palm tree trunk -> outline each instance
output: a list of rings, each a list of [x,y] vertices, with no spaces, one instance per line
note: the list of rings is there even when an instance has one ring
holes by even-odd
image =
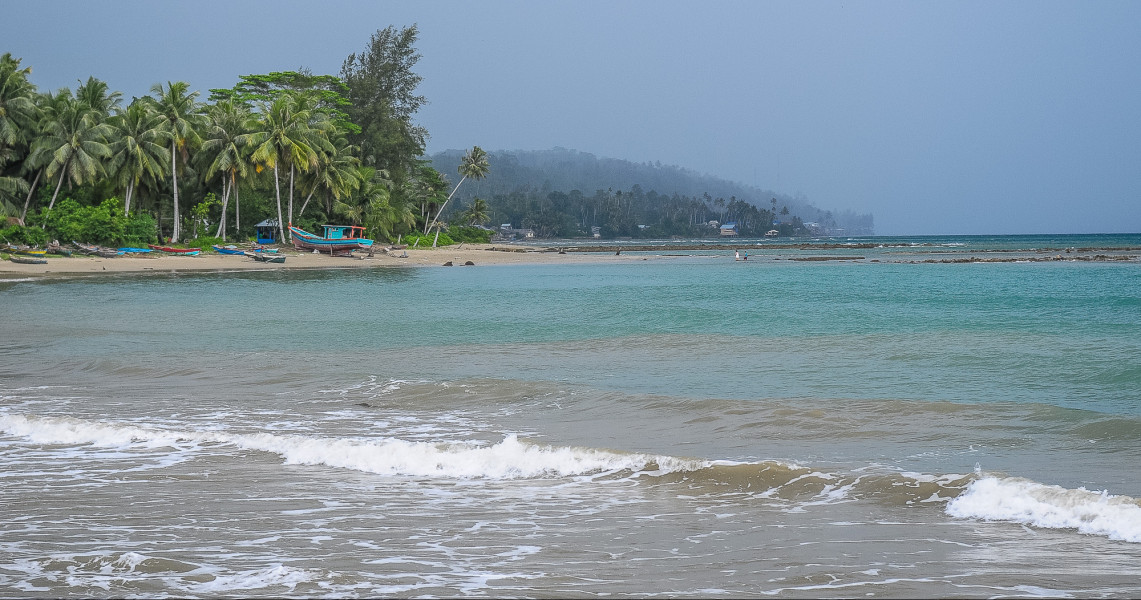
[[[235,233],[239,232],[240,228],[240,217],[239,212],[240,207],[239,196],[239,187],[236,182],[236,176],[231,172],[231,184],[235,199]]]
[[[225,242],[225,235],[226,213],[228,205],[228,201],[230,190],[229,181],[224,181],[223,197],[221,211],[221,215],[220,222],[215,237],[220,237]]]
[[[282,217],[282,210],[280,194],[280,187],[278,170],[275,162],[273,169],[274,169],[275,187],[277,210],[279,225],[279,230],[280,240],[285,241],[284,224]]]
[[[437,212],[436,217],[432,220],[431,225],[435,225],[447,204],[459,188],[461,184],[465,181],[467,176],[465,175],[449,195],[445,201],[445,202]],[[424,234],[426,235],[427,232],[431,226],[426,223]],[[438,233],[437,236],[438,239]]]
[[[172,140],[172,173],[173,195],[173,225],[171,243],[177,243],[180,236],[180,223],[179,200],[176,167],[176,144]]]
[[[298,213],[298,218],[300,219],[304,212],[310,200],[311,199],[316,188],[313,189],[308,195],[299,212]]]
[[[125,210],[124,215],[129,217],[130,211],[130,206],[134,182],[129,180],[127,187],[125,198]]]
[[[25,222],[26,216],[30,203],[32,197],[44,170],[42,167],[38,172],[31,186],[24,205],[20,220],[22,226]]]
[[[67,164],[66,162],[61,170],[61,174],[51,200],[49,204],[48,211],[52,210],[60,189],[62,185],[62,182],[66,173]]]
[[[289,222],[291,225],[293,218],[293,202],[294,180],[294,166],[291,161],[290,168],[289,199],[288,213],[289,217]],[[291,238],[291,231],[290,233],[290,240]]]

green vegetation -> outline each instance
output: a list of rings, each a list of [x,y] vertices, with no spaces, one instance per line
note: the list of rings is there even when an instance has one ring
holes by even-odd
[[[121,245],[250,240],[257,222],[274,218],[284,241],[289,222],[309,231],[326,222],[364,226],[368,236],[387,242],[402,238],[421,246],[490,241],[488,222],[532,230],[537,237],[710,237],[719,235],[717,224],[736,222],[740,236],[759,236],[774,228],[786,236],[810,232],[801,219],[817,221],[820,229],[845,226],[843,216],[814,208],[804,200],[736,185],[661,165],[638,165],[557,149],[541,155],[502,152],[492,155],[479,148],[424,158],[427,132],[412,119],[427,99],[417,94],[417,27],[377,30],[363,51],[346,57],[338,76],[297,71],[245,75],[230,89],[212,89],[207,100],[186,81],[164,82],[124,106],[122,95],[94,76],[73,89],[42,92],[27,80],[31,70],[10,54],[0,55],[0,242],[41,245],[52,240]],[[871,232],[871,215],[856,215],[851,231]],[[461,176],[454,187],[443,174]]]
[[[387,239],[423,230],[443,205],[444,178],[421,159],[427,133],[412,120],[425,99],[414,92],[421,79],[413,70],[420,56],[413,48],[419,31],[414,27],[378,30],[364,51],[347,57],[340,76],[293,71],[243,75],[233,88],[211,90],[207,102],[186,81],[156,83],[147,95],[123,105],[122,95],[92,76],[74,91],[41,92],[27,80],[31,70],[10,54],[0,56],[0,233],[11,243],[40,244],[52,240],[134,245],[161,240],[169,243],[250,238],[258,221],[277,218],[282,239],[288,237],[287,223],[309,226],[340,221],[365,226],[372,237]]]

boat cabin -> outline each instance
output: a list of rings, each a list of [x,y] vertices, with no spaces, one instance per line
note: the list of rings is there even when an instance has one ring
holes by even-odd
[[[268,219],[259,223],[255,226],[256,240],[258,244],[271,244],[276,243],[279,230],[279,225],[277,219]]]
[[[343,225],[324,225],[324,238],[329,240],[346,239],[357,239],[364,238],[364,227]]]

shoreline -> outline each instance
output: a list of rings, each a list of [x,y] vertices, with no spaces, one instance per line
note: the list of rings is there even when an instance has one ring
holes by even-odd
[[[732,260],[736,248],[755,251],[784,250],[787,254],[756,253],[751,262],[856,262],[869,263],[944,264],[1015,262],[1141,262],[1135,248],[1105,248],[994,250],[970,250],[959,252],[944,249],[908,252],[903,247],[882,255],[823,255],[801,254],[804,250],[867,250],[871,248],[828,245],[824,247],[797,244],[768,248],[728,243],[697,246],[691,244],[626,247],[591,245],[554,247],[464,243],[459,245],[430,249],[379,249],[371,256],[359,253],[351,257],[336,257],[282,247],[279,252],[286,257],[286,262],[277,264],[260,262],[243,255],[227,255],[208,252],[193,257],[156,253],[108,258],[84,255],[48,256],[46,264],[22,264],[0,259],[0,282],[21,277],[70,277],[101,274],[130,274],[261,271],[314,269],[325,270],[371,268],[400,268],[539,264],[614,263],[685,258]],[[722,251],[726,254],[690,254],[677,252],[696,251]]]
[[[277,264],[260,262],[243,255],[228,255],[205,252],[196,256],[183,256],[155,253],[107,258],[84,255],[66,257],[48,255],[46,264],[22,264],[0,259],[0,280],[29,276],[46,277],[64,277],[101,274],[223,272],[315,269],[320,270],[374,268],[410,268],[440,266],[477,266],[484,265],[619,262],[656,258],[647,256],[603,254],[563,253],[551,249],[485,244],[465,244],[433,249],[406,249],[375,252],[373,256],[357,253],[350,257],[339,257],[281,248],[279,253],[286,256],[286,262]]]

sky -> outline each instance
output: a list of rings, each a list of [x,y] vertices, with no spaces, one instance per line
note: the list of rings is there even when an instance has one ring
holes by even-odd
[[[805,199],[821,209],[874,214],[877,235],[1141,232],[1141,1],[732,1],[624,0],[620,1],[246,0],[114,0],[0,0],[0,52],[10,52],[33,69],[31,79],[42,91],[71,87],[93,75],[130,98],[147,94],[153,84],[184,80],[205,99],[210,88],[232,88],[240,75],[307,68],[317,74],[337,74],[348,54],[366,50],[370,35],[386,27],[418,26],[420,93],[429,100],[414,119],[429,131],[428,154],[448,149],[539,150],[561,147],[610,158],[668,164]]]

